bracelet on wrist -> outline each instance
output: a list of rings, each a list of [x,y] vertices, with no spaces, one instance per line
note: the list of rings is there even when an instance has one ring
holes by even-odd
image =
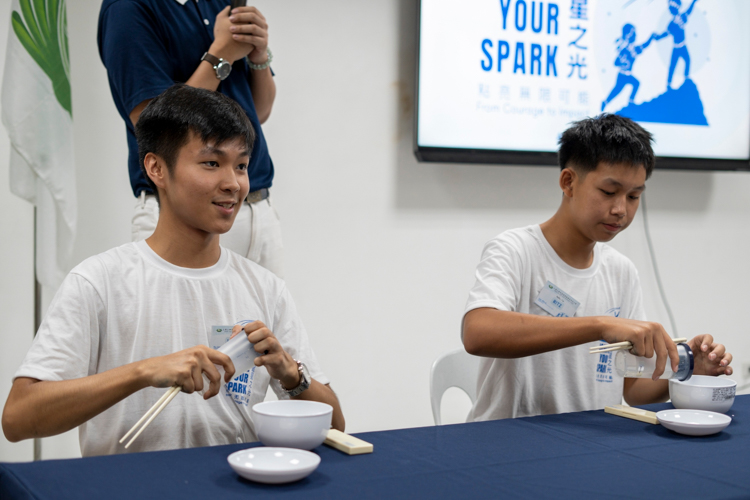
[[[273,59],[273,55],[269,47],[267,47],[267,60],[262,64],[254,64],[246,55],[246,61],[249,67],[253,70],[263,70],[269,67]]]

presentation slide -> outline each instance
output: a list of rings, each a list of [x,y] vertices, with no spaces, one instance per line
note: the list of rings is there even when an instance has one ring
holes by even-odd
[[[607,112],[632,118],[654,134],[656,155],[670,157],[747,160],[750,156],[750,0],[461,0],[421,0],[417,146],[424,147],[555,152],[560,135],[573,121]]]

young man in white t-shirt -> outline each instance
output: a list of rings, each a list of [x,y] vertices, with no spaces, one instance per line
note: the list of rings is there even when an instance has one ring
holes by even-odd
[[[127,244],[90,258],[71,271],[52,302],[32,346],[17,373],[3,413],[2,424],[5,435],[11,441],[57,434],[78,426],[83,456],[125,452],[118,440],[170,386],[181,386],[185,394],[178,395],[127,451],[142,451],[257,441],[249,411],[254,404],[263,401],[269,384],[279,397],[321,401],[333,406],[333,427],[344,430],[344,419],[337,399],[320,368],[284,282],[259,265],[219,246],[219,236],[229,230],[249,190],[247,168],[255,131],[243,111],[234,101],[216,92],[179,85],[167,90],[146,107],[137,125],[141,165],[159,196],[161,213],[155,232],[145,241]],[[259,354],[253,368],[239,375],[228,357],[216,350],[231,335],[245,334]],[[225,369],[224,385],[215,364]],[[204,386],[203,374],[211,381]]]
[[[605,115],[577,122],[561,136],[559,154],[560,172],[559,183],[563,193],[562,203],[553,217],[540,225],[507,231],[486,243],[464,314],[462,337],[467,352],[483,357],[480,365],[477,398],[468,420],[485,420],[598,409],[625,401],[632,406],[668,400],[668,382],[660,379],[668,360],[676,372],[679,357],[675,345],[661,324],[646,321],[638,273],[630,260],[603,242],[609,241],[631,224],[654,165],[651,134],[627,118],[614,115]],[[650,358],[656,354],[656,369],[652,379],[624,379],[613,372],[613,353],[590,355],[587,347],[602,342],[631,341],[633,354]],[[730,375],[732,356],[709,335],[698,335],[688,342],[695,355],[695,374]]]

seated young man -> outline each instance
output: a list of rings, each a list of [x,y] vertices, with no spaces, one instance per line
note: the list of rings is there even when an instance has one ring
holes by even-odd
[[[219,236],[229,230],[249,190],[247,168],[254,138],[253,126],[237,103],[217,92],[177,85],[155,98],[142,113],[136,129],[142,167],[159,198],[161,214],[154,234],[145,241],[127,244],[90,258],[70,272],[52,302],[32,346],[17,373],[3,413],[2,426],[9,441],[54,435],[79,426],[81,448],[84,456],[125,452],[118,441],[170,386],[182,386],[182,391],[127,451],[142,451],[257,441],[249,409],[265,397],[269,384],[280,399],[292,397],[329,403],[334,409],[333,427],[343,430],[344,420],[339,403],[317,361],[287,288],[273,273],[219,245]],[[255,361],[256,368],[237,375],[230,358],[213,349],[227,340],[216,336],[217,325],[244,332],[260,356]],[[224,381],[223,385],[216,364],[225,369]],[[204,387],[203,373],[211,382]],[[203,397],[193,392],[205,390]]]
[[[468,417],[472,421],[599,409],[625,400],[631,406],[668,400],[668,381],[658,380],[668,361],[676,372],[679,357],[674,343],[661,324],[646,321],[637,269],[627,258],[603,242],[609,241],[631,224],[655,162],[649,133],[631,120],[611,114],[579,121],[561,135],[559,153],[562,204],[552,218],[542,224],[506,231],[487,243],[476,272],[476,282],[470,293],[463,322],[463,344],[469,353],[485,357],[480,364],[477,399]],[[650,358],[656,354],[654,379],[624,379],[613,372],[613,353],[594,355],[587,353],[592,342],[631,341],[633,354]],[[695,374],[718,375],[731,373],[731,355],[709,335],[699,335],[688,342],[695,355]],[[543,300],[550,285],[563,299],[552,308]]]

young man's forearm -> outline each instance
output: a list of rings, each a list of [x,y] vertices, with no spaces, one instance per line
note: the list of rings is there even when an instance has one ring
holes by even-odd
[[[195,88],[203,88],[209,90],[216,91],[221,82],[216,76],[216,72],[211,64],[206,61],[200,61],[198,66],[194,72],[185,84]],[[152,99],[147,99],[138,104],[130,113],[129,117],[134,127],[142,112]],[[217,57],[221,57],[221,55],[211,54]]]
[[[337,397],[330,386],[322,384],[313,379],[311,382],[310,387],[294,399],[297,399],[322,402],[333,406],[332,423],[332,427],[343,432],[345,429],[345,420]]]
[[[625,378],[623,392],[623,397],[626,403],[631,406],[665,402],[669,399],[668,380],[634,379]]]
[[[463,333],[463,341],[466,351],[473,355],[500,358],[517,358],[533,355],[600,340],[602,333],[601,317],[565,318],[554,318],[487,308],[480,308],[471,311],[464,316]]]
[[[169,355],[145,359],[93,375],[77,379],[58,381],[43,381],[22,377],[15,380],[5,406],[2,419],[3,431],[10,441],[54,435],[67,431],[89,420],[135,392],[149,386],[162,387],[181,386],[185,392],[204,389],[204,400],[219,393],[221,377],[215,365],[224,367],[224,380],[228,382],[234,374],[234,366],[227,355],[202,345],[198,345]],[[211,382],[206,389],[202,376],[204,372]]]
[[[276,86],[270,68],[262,70],[250,70],[249,80],[254,103],[258,118],[261,124],[265,123],[270,116],[276,93]]]
[[[199,61],[197,68],[185,83],[192,87],[205,89],[215,91],[217,90],[221,82],[216,75],[216,71],[211,63],[204,61]],[[214,41],[209,48],[207,52],[215,57],[222,59],[232,64],[237,60],[238,56],[235,48],[227,45],[226,41]]]
[[[251,91],[259,120],[261,124],[265,123],[270,116],[276,93],[276,87],[269,67],[264,70],[252,71],[249,77],[250,81]],[[185,83],[191,87],[208,89],[216,91],[221,81],[216,78],[216,73],[211,64],[202,60],[195,72],[191,76]],[[141,113],[152,99],[147,99],[140,103],[131,111],[129,116],[133,125],[136,124]]]
[[[106,410],[115,404],[148,385],[139,374],[138,363],[133,363],[97,374],[77,379],[58,381],[40,381],[35,379],[22,377],[15,380],[4,409],[2,419],[2,425],[5,436],[10,441],[15,442],[25,439],[51,436],[65,432],[78,426]]]

